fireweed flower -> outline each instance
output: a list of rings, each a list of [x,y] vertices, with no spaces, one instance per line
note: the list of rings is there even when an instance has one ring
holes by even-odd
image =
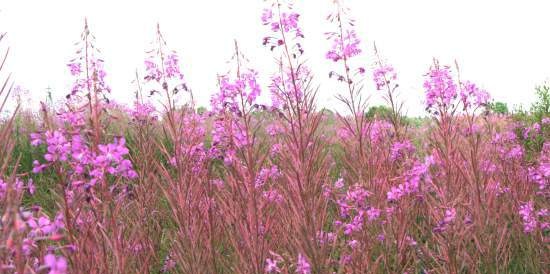
[[[263,45],[270,48],[272,51],[276,48],[280,47],[284,45],[284,40],[282,37],[283,33],[287,39],[296,39],[303,38],[304,36],[300,27],[299,24],[300,15],[293,11],[292,4],[284,3],[272,3],[270,8],[264,9],[261,17],[261,21],[263,25],[268,27],[271,33],[267,36],[263,38]],[[297,42],[294,48],[295,53],[301,55],[303,50],[300,44]]]
[[[58,160],[62,161],[66,161],[70,149],[70,145],[63,134],[57,130],[52,132],[48,130],[45,134],[47,146],[47,152],[44,157],[48,162],[52,162]]]
[[[537,166],[531,167],[529,169],[529,177],[531,181],[538,185],[538,190],[542,195],[545,191],[547,194],[550,187],[550,142],[545,142],[541,151],[539,162]]]
[[[69,68],[71,75],[75,76],[79,75],[82,71],[81,68],[81,64],[79,63],[71,63],[67,65]]]
[[[415,149],[411,142],[409,140],[405,140],[401,142],[396,142],[392,145],[390,155],[390,160],[392,161],[396,161],[405,157],[410,154],[414,153]]]
[[[277,266],[278,262],[276,259],[266,258],[266,261],[265,272],[270,273],[280,273],[281,271],[279,267]]]
[[[29,194],[34,195],[34,194],[36,190],[35,186],[33,182],[32,178],[28,180],[27,184],[27,188],[29,192]]]
[[[537,136],[540,132],[541,131],[541,127],[539,123],[534,123],[533,125],[525,127],[523,133],[523,138],[526,139],[533,138]]]
[[[454,208],[449,208],[451,209],[446,209],[445,212],[443,219],[439,222],[433,230],[436,233],[441,233],[447,230],[448,226],[451,225],[454,221],[456,217],[456,209]]]
[[[336,239],[336,234],[332,232],[328,232],[320,231],[317,234],[317,239],[320,245],[321,244],[333,244]]]
[[[360,48],[359,49],[360,41],[355,31],[355,30],[346,30],[341,36],[340,33],[329,33],[329,37],[334,37],[332,40],[332,49],[326,53],[326,58],[335,62],[337,62],[343,59],[348,59],[358,55],[362,52]]]
[[[133,120],[141,123],[149,121],[153,121],[158,119],[158,118],[155,114],[156,110],[154,106],[152,104],[144,103],[140,103],[136,101],[135,103],[134,101],[134,107],[129,109],[127,112],[131,116]]]
[[[269,89],[272,101],[272,108],[276,109],[285,108],[291,105],[293,105],[303,100],[304,89],[305,89],[312,77],[310,69],[305,65],[301,65],[293,71],[286,69],[282,76],[278,75],[272,77]]]
[[[33,146],[38,146],[42,144],[43,143],[42,139],[42,135],[38,133],[32,133],[30,134],[31,144]]]
[[[437,112],[440,110],[448,108],[457,96],[457,85],[451,75],[450,67],[446,66],[441,67],[436,63],[426,75],[426,79],[424,83],[424,87],[426,96],[426,109],[430,112]]]
[[[498,133],[494,135],[492,141],[491,139],[491,144],[494,146],[499,157],[504,160],[518,160],[518,161],[522,159],[524,154],[524,150],[521,144],[519,143],[515,133],[512,131],[507,131],[501,134]]]
[[[144,84],[151,96],[157,94],[164,97],[166,104],[163,105],[170,111],[174,110],[175,104],[179,103],[183,96],[183,91],[189,92],[191,104],[194,104],[191,90],[188,87],[181,69],[179,56],[176,51],[170,50],[160,30],[160,27],[157,23],[156,37],[152,44],[151,49],[147,50],[144,65],[145,69]]]
[[[486,105],[490,98],[489,93],[483,90],[478,87],[473,83],[469,81],[461,83],[462,87],[460,94],[461,99],[464,109],[464,110],[471,109],[475,109]]]
[[[379,218],[381,214],[381,210],[379,209],[374,208],[370,208],[366,211],[368,218],[369,221],[374,221]]]
[[[530,233],[534,231],[537,227],[537,220],[534,213],[534,205],[533,201],[529,201],[519,207],[519,214],[523,222],[524,232],[526,233]]]
[[[214,111],[218,111],[227,110],[235,113],[239,115],[251,108],[256,102],[257,97],[261,94],[260,86],[257,81],[257,72],[250,70],[249,71],[240,73],[239,77],[233,81],[228,75],[220,76],[220,91],[211,98],[211,105]],[[241,105],[246,101],[247,105]]]
[[[296,273],[299,274],[310,274],[311,272],[311,267],[307,259],[300,253],[299,255],[298,253],[298,259],[296,265]]]
[[[87,66],[83,66],[82,63],[75,62],[69,63],[68,65],[72,76],[76,76],[71,90],[70,96],[74,96],[80,93],[86,94],[93,89],[94,89],[100,93],[110,93],[111,89],[106,82],[105,78],[107,74],[104,69],[104,61],[93,56],[90,56],[88,60]],[[80,67],[87,67],[88,73],[80,73]],[[84,62],[83,59],[75,58],[75,60],[79,60],[80,62]]]
[[[269,180],[276,180],[279,176],[280,178],[280,170],[279,172],[277,165],[276,167],[275,165],[270,168],[262,168],[256,178],[255,182],[255,186],[256,188],[260,188]]]
[[[391,81],[396,81],[397,79],[397,75],[392,66],[387,64],[381,64],[374,69],[373,74],[373,80],[376,85],[376,90],[381,90],[385,88]]]
[[[83,111],[62,110],[58,113],[57,118],[60,123],[65,125],[74,129],[78,129],[84,127],[86,124],[86,120],[85,115]]]
[[[56,257],[55,255],[51,254],[47,254],[44,258],[44,264],[49,270],[48,274],[63,274],[67,273],[68,265],[66,259],[62,257]]]
[[[340,189],[344,187],[344,182],[343,178],[339,178],[334,184],[334,186],[336,189]]]
[[[270,203],[274,203],[279,204],[283,202],[284,198],[277,190],[273,189],[272,190],[264,191],[262,195],[265,200]]]
[[[393,186],[390,191],[387,192],[387,201],[398,201],[402,197],[406,195],[418,193],[421,182],[430,182],[431,178],[429,174],[429,167],[434,164],[433,162],[433,158],[427,156],[423,164],[418,162],[404,175],[405,182],[397,186]]]
[[[0,178],[0,200],[3,200],[5,195],[6,195],[8,185],[7,182],[6,182]]]
[[[278,21],[276,17],[274,17],[273,10],[269,9],[264,9],[264,12],[262,14],[261,20],[264,25],[269,25],[272,32],[277,32],[281,30],[287,33],[293,31],[301,33],[300,29],[298,28],[298,24],[299,14],[292,12],[282,12]]]

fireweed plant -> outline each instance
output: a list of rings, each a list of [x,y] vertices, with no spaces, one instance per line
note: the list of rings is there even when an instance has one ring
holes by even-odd
[[[446,66],[435,59],[424,75],[425,105],[428,117],[415,127],[403,111],[397,72],[374,45],[372,61],[367,58],[365,44],[356,31],[352,12],[337,0],[327,19],[330,27],[325,34],[329,45],[323,57],[332,65],[327,75],[334,89],[330,90],[346,110],[333,116],[329,111],[316,109],[318,86],[305,58],[313,58],[304,47],[301,17],[291,0],[269,0],[260,16],[266,33],[258,39],[274,62],[275,74],[267,75],[246,58],[236,41],[226,72],[218,76],[218,85],[205,112],[196,108],[193,96],[184,76],[184,63],[166,41],[158,25],[143,66],[136,71],[135,100],[127,107],[112,101],[103,59],[87,23],[67,68],[74,80],[64,100],[57,106],[43,103],[39,114],[28,115],[27,139],[18,140],[14,123],[23,112],[20,108],[0,121],[0,273],[300,273],[546,273],[549,266],[550,200],[550,117],[543,101],[532,119],[493,114],[487,106],[491,96],[480,86],[461,78],[458,65]],[[390,110],[382,116],[368,116],[370,96],[382,97]],[[11,87],[9,76],[0,87],[0,110],[5,106]],[[0,71],[8,54],[1,56]],[[270,77],[266,86],[260,78]]]

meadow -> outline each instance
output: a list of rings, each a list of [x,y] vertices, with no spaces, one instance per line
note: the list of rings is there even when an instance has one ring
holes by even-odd
[[[169,46],[158,27],[153,48],[146,50],[143,73],[136,73],[134,104],[122,105],[110,99],[111,91],[98,47],[86,22],[75,53],[66,67],[75,79],[61,104],[42,102],[40,110],[32,111],[19,106],[0,122],[0,273],[300,273],[549,273],[550,265],[550,84],[541,84],[535,91],[538,99],[527,109],[508,110],[505,104],[493,101],[489,93],[474,83],[461,78],[458,64],[442,64],[437,60],[423,72],[426,116],[418,119],[404,115],[397,72],[375,48],[373,67],[361,67],[362,42],[355,32],[352,12],[336,2],[333,13],[326,18],[332,27],[325,36],[334,45],[324,55],[333,65],[326,75],[313,75],[308,66],[298,11],[289,3],[274,0],[258,17],[265,28],[264,37],[258,37],[277,70],[266,87],[257,79],[261,70],[251,67],[236,43],[230,71],[218,77],[218,88],[207,108],[196,106],[193,91],[184,78],[185,64]],[[319,107],[317,78],[328,77],[338,88],[335,95],[345,111],[335,112]],[[0,83],[0,111],[14,95],[9,76]],[[370,106],[368,98],[373,94],[384,97],[385,106]],[[10,54],[0,54],[0,71]],[[260,103],[259,96],[269,96],[269,104]],[[375,89],[366,88],[367,82],[374,82]]]

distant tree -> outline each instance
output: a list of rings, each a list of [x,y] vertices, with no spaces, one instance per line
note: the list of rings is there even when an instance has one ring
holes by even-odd
[[[531,112],[535,119],[539,121],[544,117],[550,116],[550,84],[545,83],[543,85],[536,87],[536,95],[537,99],[531,106]]]
[[[509,112],[507,104],[502,102],[496,101],[497,102],[493,102],[489,103],[488,107],[491,112],[498,114],[508,114]]]
[[[206,107],[202,106],[201,106],[197,108],[197,112],[198,114],[202,114],[206,112],[207,111]]]
[[[387,119],[390,117],[392,111],[389,107],[381,105],[379,106],[374,106],[370,107],[366,114],[367,118]]]

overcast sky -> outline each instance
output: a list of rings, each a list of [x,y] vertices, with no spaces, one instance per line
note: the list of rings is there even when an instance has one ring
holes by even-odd
[[[114,99],[129,103],[133,89],[130,83],[134,77],[136,68],[143,70],[144,52],[154,38],[155,26],[158,21],[169,45],[180,54],[183,71],[200,105],[207,105],[211,94],[216,90],[216,75],[227,70],[226,62],[232,54],[233,40],[237,39],[242,49],[266,82],[274,66],[271,53],[260,45],[266,30],[260,21],[262,10],[266,5],[263,0],[230,0],[128,1],[100,0],[91,1],[69,0],[1,0],[0,5],[0,31],[9,33],[7,41],[11,49],[8,69],[12,72],[17,83],[31,90],[34,101],[43,100],[47,86],[54,90],[54,96],[59,98],[68,92],[71,81],[66,64],[74,55],[74,42],[78,41],[83,25],[84,17],[88,18],[90,28],[97,38],[97,45],[102,51]],[[397,70],[403,99],[410,115],[423,114],[422,76],[428,69],[433,57],[439,58],[441,63],[453,64],[455,59],[459,62],[463,79],[472,80],[488,90],[496,100],[507,102],[510,106],[521,103],[528,104],[534,99],[534,87],[550,78],[550,0],[502,0],[498,1],[480,0],[347,0],[346,4],[357,21],[357,30],[362,40],[363,55],[361,61],[368,68],[374,63],[371,57],[374,40],[382,54]],[[305,45],[306,55],[321,87],[319,105],[336,108],[338,104],[334,97],[336,91],[326,83],[330,62],[323,57],[330,44],[324,38],[324,32],[329,30],[325,18],[333,6],[331,0],[297,0],[296,8],[302,15],[302,26],[306,36]],[[373,105],[380,101],[378,94],[370,87],[364,91],[371,95]]]

